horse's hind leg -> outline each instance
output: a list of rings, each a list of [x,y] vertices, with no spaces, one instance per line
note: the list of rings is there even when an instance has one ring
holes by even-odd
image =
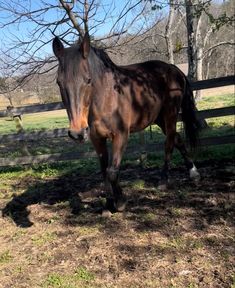
[[[156,122],[162,129],[165,135],[166,135],[165,146],[165,156],[164,163],[163,167],[161,171],[161,179],[160,183],[159,188],[163,190],[167,188],[167,186],[169,175],[169,166],[173,151],[175,144],[176,128],[177,114],[178,112],[176,107],[172,107],[172,109],[170,109],[163,114],[163,113],[160,114]]]
[[[196,167],[193,162],[190,158],[187,151],[186,147],[179,133],[176,132],[176,129],[175,131],[174,146],[178,149],[181,154],[183,158],[187,169],[188,169],[190,178],[193,179],[198,179],[200,178],[200,174],[198,172]],[[166,135],[166,127],[164,119],[162,115],[161,113],[157,119],[156,123],[162,130],[165,135]],[[168,173],[168,166],[166,166],[166,162],[163,168],[162,177],[163,178],[164,176],[166,180],[164,181],[160,181],[163,182],[163,183],[167,181],[168,177],[166,177],[166,173]],[[171,147],[172,151],[174,150]],[[165,172],[164,170],[165,168]]]
[[[179,133],[176,133],[175,142],[175,146],[179,151],[181,154],[183,158],[187,169],[188,169],[190,178],[192,179],[197,180],[200,178],[200,175],[197,169],[192,160],[189,156],[185,145]]]

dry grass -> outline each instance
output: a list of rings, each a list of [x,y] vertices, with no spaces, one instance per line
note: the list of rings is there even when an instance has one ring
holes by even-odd
[[[231,94],[235,93],[235,85],[229,85],[231,86],[227,86],[215,88],[206,89],[202,91],[202,96],[211,96],[213,97],[217,95],[230,94]]]
[[[122,173],[123,185],[129,200],[127,212],[114,214],[109,218],[102,218],[97,211],[101,206],[102,199],[90,196],[99,193],[100,177],[93,172],[90,176],[82,176],[79,171],[53,179],[31,179],[27,175],[18,182],[14,180],[8,187],[14,187],[5,198],[0,198],[0,206],[8,217],[0,218],[0,227],[4,227],[0,232],[0,288],[58,288],[93,288],[125,288],[198,287],[234,287],[234,222],[234,196],[232,192],[234,188],[235,172],[231,161],[201,165],[202,181],[196,185],[188,181],[183,168],[172,171],[172,185],[168,192],[161,192],[156,189],[160,170],[135,167],[124,168]],[[82,204],[77,195],[86,192]],[[14,190],[18,195],[13,196]]]

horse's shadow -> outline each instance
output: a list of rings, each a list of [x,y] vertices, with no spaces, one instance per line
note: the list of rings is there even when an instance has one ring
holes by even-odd
[[[51,206],[55,206],[59,203],[66,202],[66,207],[69,206],[72,215],[86,212],[95,214],[102,213],[104,207],[106,207],[104,198],[111,196],[107,192],[102,177],[101,172],[97,172],[93,171],[89,176],[88,172],[85,176],[79,169],[71,169],[70,171],[57,178],[46,180],[24,179],[25,183],[20,182],[20,186],[28,187],[22,194],[13,196],[12,200],[9,201],[2,210],[2,217],[9,217],[14,221],[17,226],[26,228],[32,226],[33,224],[30,220],[30,206],[34,204],[45,204]],[[150,184],[150,179],[152,174],[144,173],[144,169],[141,164],[134,167],[127,165],[121,170],[121,175],[124,182],[135,181],[140,176],[147,182]],[[156,174],[153,181],[157,183],[160,178],[160,168]],[[155,175],[156,169],[151,169]],[[135,205],[130,200],[131,205]],[[155,185],[152,182],[151,185]]]
[[[181,176],[186,172],[184,168],[179,168],[173,170],[174,186],[166,193],[153,192],[145,190],[143,193],[132,186],[133,182],[137,180],[142,179],[148,187],[156,187],[160,176],[160,169],[153,168],[149,169],[144,169],[141,165],[137,167],[123,167],[121,174],[123,181],[124,191],[128,192],[128,200],[127,210],[130,212],[128,217],[133,217],[138,223],[139,230],[152,229],[160,229],[159,224],[151,220],[143,221],[143,216],[153,211],[157,208],[159,213],[163,213],[165,217],[171,218],[168,212],[175,209],[188,207],[196,210],[197,219],[195,221],[200,224],[206,219],[211,223],[220,217],[230,218],[232,206],[228,205],[230,201],[228,197],[229,192],[227,188],[227,183],[218,183],[211,179],[206,177],[207,169],[203,178],[198,187]],[[27,190],[19,195],[15,195],[12,200],[7,203],[2,211],[2,215],[11,217],[17,226],[23,227],[27,228],[34,224],[30,221],[30,206],[34,204],[45,204],[56,207],[56,204],[66,202],[66,207],[69,206],[72,215],[82,213],[90,213],[94,214],[101,213],[104,205],[99,196],[104,197],[106,196],[101,173],[92,172],[92,175],[82,175],[79,170],[72,170],[56,179],[44,180],[35,180],[33,184],[28,185],[30,179],[24,180],[28,183],[20,183],[28,186]],[[213,197],[223,198],[218,200],[219,205],[216,206],[207,199]],[[88,201],[87,198],[92,199]],[[162,229],[164,231],[165,225]],[[92,216],[88,219],[95,217]]]
[[[88,194],[90,193],[86,191],[94,192],[92,196],[96,196],[98,190],[101,196],[104,189],[103,189],[101,176],[97,173],[91,180],[91,177],[83,176],[77,171],[72,171],[58,178],[50,180],[44,181],[37,181],[33,184],[29,185],[26,191],[19,195],[14,195],[12,200],[6,204],[2,211],[2,217],[9,216],[16,224],[18,226],[26,228],[33,225],[29,218],[30,211],[28,207],[34,204],[41,204],[54,205],[63,202],[68,202],[72,214],[76,214],[80,212],[82,208],[82,204],[81,193]]]

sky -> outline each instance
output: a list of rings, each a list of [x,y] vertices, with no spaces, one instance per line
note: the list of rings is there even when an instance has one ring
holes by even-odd
[[[50,0],[46,1],[42,0],[14,0],[2,1],[0,0],[0,51],[6,51],[13,57],[19,59],[29,59],[32,54],[40,59],[47,57],[52,54],[51,42],[54,37],[51,31],[53,27],[46,27],[46,29],[36,31],[37,27],[37,25],[23,16],[20,21],[15,21],[17,16],[11,14],[10,9],[15,9],[25,13],[42,8],[45,2],[49,5],[56,5],[60,2],[57,0]],[[142,0],[95,0],[95,3],[99,4],[96,11],[91,11],[93,16],[89,23],[89,28],[90,34],[96,38],[101,38],[109,33],[111,29],[113,33],[123,30],[123,26],[127,29],[128,33],[134,33],[150,27],[152,23],[156,23],[157,19],[167,12],[167,7],[160,11],[158,10],[152,11],[148,14],[141,14],[141,17],[135,18],[140,12],[144,4],[152,2],[150,1]],[[42,14],[38,13],[36,20],[41,23],[43,20],[46,24],[63,18],[64,9],[49,9],[47,12]],[[58,29],[55,31],[55,35],[60,35],[68,29],[68,26],[64,24],[60,24]],[[125,12],[137,2],[142,3],[133,9],[131,9],[126,15]],[[75,37],[65,37],[65,39],[73,41],[77,40],[77,36]],[[116,23],[118,15],[122,15],[121,20],[117,25],[113,25]],[[15,23],[8,26],[3,26],[11,21]],[[25,45],[19,46],[19,40],[23,41]],[[167,0],[160,0],[163,4],[167,2]],[[36,36],[39,40],[34,42]],[[28,53],[21,52],[26,49]],[[223,0],[214,0],[218,2]],[[151,9],[149,4],[149,9]]]
[[[15,21],[16,16],[9,12],[9,8],[13,8],[25,12],[40,9],[43,1],[39,0],[15,0],[13,1],[0,1],[0,5],[5,7],[5,9],[0,9],[0,46],[1,50],[5,50],[9,47],[16,45],[19,39],[25,42],[28,42],[27,47],[31,52],[39,47],[43,41],[48,42],[54,37],[49,29],[35,33],[36,25],[35,24],[23,17],[21,21],[4,27],[3,25],[11,21]],[[123,12],[139,1],[137,0],[98,0],[95,2],[99,4],[98,8],[89,23],[90,33],[97,38],[101,38],[105,35],[109,34],[111,28],[114,33],[122,29],[123,22],[128,28],[128,32],[133,32],[133,27],[140,27],[143,22],[143,16],[140,20],[136,19],[132,26],[128,25],[139,12],[142,6],[140,5],[125,15]],[[64,10],[60,9],[52,9],[41,15],[37,15],[39,21],[45,21],[45,23],[52,22],[62,18],[64,14]],[[40,49],[37,54],[51,54],[51,45],[45,45],[44,49]],[[59,35],[69,27],[61,24],[59,28],[55,32],[55,34]],[[33,36],[41,34],[39,43],[33,44]],[[48,5],[55,5],[60,2],[56,0],[45,1]],[[115,25],[119,14],[123,15],[119,24]],[[16,5],[16,3],[20,3],[20,5]],[[141,2],[146,3],[146,0]]]
[[[103,20],[104,16],[106,15],[105,23],[99,24],[100,30],[96,31],[93,30],[92,33],[97,33],[95,34],[100,35],[108,33],[116,19],[115,19],[114,15],[119,15],[120,11],[122,10],[124,1],[117,0],[111,1],[107,0],[99,1],[101,4],[91,22],[91,26],[97,25],[99,21]],[[8,4],[3,4],[6,9],[0,9],[0,21],[1,25],[0,34],[0,38],[3,40],[7,38],[11,33],[17,36],[22,37],[26,37],[28,32],[33,30],[35,26],[31,21],[27,21],[25,17],[21,23],[16,23],[11,25],[7,27],[2,28],[2,26],[10,21],[14,21],[17,17],[11,13],[7,11]],[[38,18],[43,19],[47,22],[53,21],[57,19],[61,19],[62,15],[64,15],[64,10],[60,9],[52,9],[47,12],[41,17],[38,13]],[[18,6],[17,10],[24,12],[40,9],[42,6],[41,0],[27,1],[22,1],[22,0],[18,2],[24,3],[23,7]],[[52,1],[47,1],[48,4],[56,4],[60,1],[54,1],[50,0]],[[9,1],[0,1],[0,3],[7,2]],[[33,3],[30,6],[29,3]]]

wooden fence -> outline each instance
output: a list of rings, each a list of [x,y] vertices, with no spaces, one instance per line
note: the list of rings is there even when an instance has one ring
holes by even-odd
[[[5,158],[0,158],[0,166],[10,166],[28,164],[45,163],[86,158],[93,157],[96,155],[94,151],[92,152],[77,152],[59,153],[43,155],[29,156],[18,157],[13,159]],[[17,141],[33,141],[39,139],[46,138],[67,137],[67,131],[66,127],[61,129],[47,130],[26,133],[26,132],[4,135],[0,135],[0,143],[11,143]],[[205,80],[191,83],[193,90],[200,90],[225,86],[235,84],[235,76],[228,76],[215,79]],[[14,108],[10,111],[14,114],[23,114],[34,113],[57,110],[64,109],[64,105],[60,102],[55,103],[33,105],[22,107]],[[197,117],[200,119],[206,119],[214,117],[219,117],[233,115],[235,114],[235,106],[218,108],[207,110],[197,111]],[[203,146],[226,144],[235,143],[235,136],[234,133],[231,135],[211,137],[200,139],[200,145]],[[163,143],[153,143],[155,144],[136,145],[135,150],[131,149],[131,153],[139,153],[144,150],[149,152],[158,150],[163,148]],[[6,111],[0,111],[0,117],[8,117],[8,112]]]

